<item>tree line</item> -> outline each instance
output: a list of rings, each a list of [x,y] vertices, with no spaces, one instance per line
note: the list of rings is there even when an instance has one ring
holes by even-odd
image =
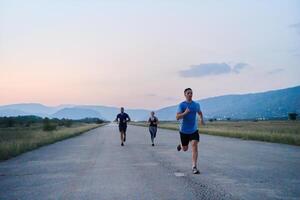
[[[59,126],[71,127],[73,123],[81,122],[82,123],[95,123],[100,124],[105,122],[104,120],[97,118],[86,118],[78,120],[65,119],[65,118],[61,119],[55,118],[51,118],[51,119],[47,117],[44,118],[32,115],[28,115],[30,116],[26,116],[6,117],[0,117],[0,128],[19,127],[30,127],[37,124],[42,124],[43,130],[48,131],[54,130]]]

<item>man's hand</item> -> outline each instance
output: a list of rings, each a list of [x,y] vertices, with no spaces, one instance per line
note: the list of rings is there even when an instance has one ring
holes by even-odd
[[[187,107],[183,114],[185,115],[189,113],[190,111],[188,107]]]
[[[181,119],[190,112],[189,108],[187,107],[185,111],[181,113],[177,113],[176,116],[177,121],[178,120]]]

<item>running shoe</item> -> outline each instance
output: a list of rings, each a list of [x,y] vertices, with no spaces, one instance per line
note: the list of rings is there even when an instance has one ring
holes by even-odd
[[[177,147],[177,151],[180,151],[181,150],[181,146],[180,143]]]
[[[200,174],[200,171],[196,168],[198,167],[193,167],[192,171],[194,175],[195,174]]]

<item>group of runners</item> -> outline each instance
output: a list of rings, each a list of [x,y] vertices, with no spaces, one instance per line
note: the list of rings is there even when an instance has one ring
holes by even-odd
[[[181,102],[178,106],[176,115],[176,119],[180,121],[179,133],[180,135],[180,144],[178,144],[177,149],[179,151],[184,150],[182,151],[187,151],[190,143],[191,144],[192,154],[192,172],[195,174],[201,174],[197,167],[198,151],[199,136],[198,129],[198,119],[197,115],[199,116],[200,124],[204,125],[203,115],[200,106],[200,104],[192,100],[193,92],[191,88],[186,88],[184,91],[185,101]],[[126,137],[127,123],[131,120],[128,114],[124,112],[124,108],[122,107],[120,112],[117,116],[115,121],[117,121],[119,125],[119,129],[121,142],[121,146],[124,146],[124,142],[126,141]],[[152,111],[148,120],[149,129],[152,145],[154,147],[154,140],[156,136],[157,130],[157,126],[159,122],[158,118],[156,117],[154,112]]]

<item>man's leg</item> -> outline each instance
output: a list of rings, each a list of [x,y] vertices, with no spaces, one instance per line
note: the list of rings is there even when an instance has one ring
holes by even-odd
[[[186,134],[180,133],[181,145],[180,143],[177,147],[177,149],[179,152],[182,148],[183,151],[187,151],[188,150],[189,140],[189,136]]]
[[[120,131],[120,135],[121,143],[122,145],[124,141],[124,132],[122,131]]]
[[[193,167],[197,167],[198,150],[198,142],[197,140],[193,140],[191,141],[192,149],[192,165]]]
[[[123,127],[123,142],[127,141],[126,140],[126,135],[127,125]]]
[[[181,145],[183,151],[187,151],[188,149],[188,145],[186,146]]]

